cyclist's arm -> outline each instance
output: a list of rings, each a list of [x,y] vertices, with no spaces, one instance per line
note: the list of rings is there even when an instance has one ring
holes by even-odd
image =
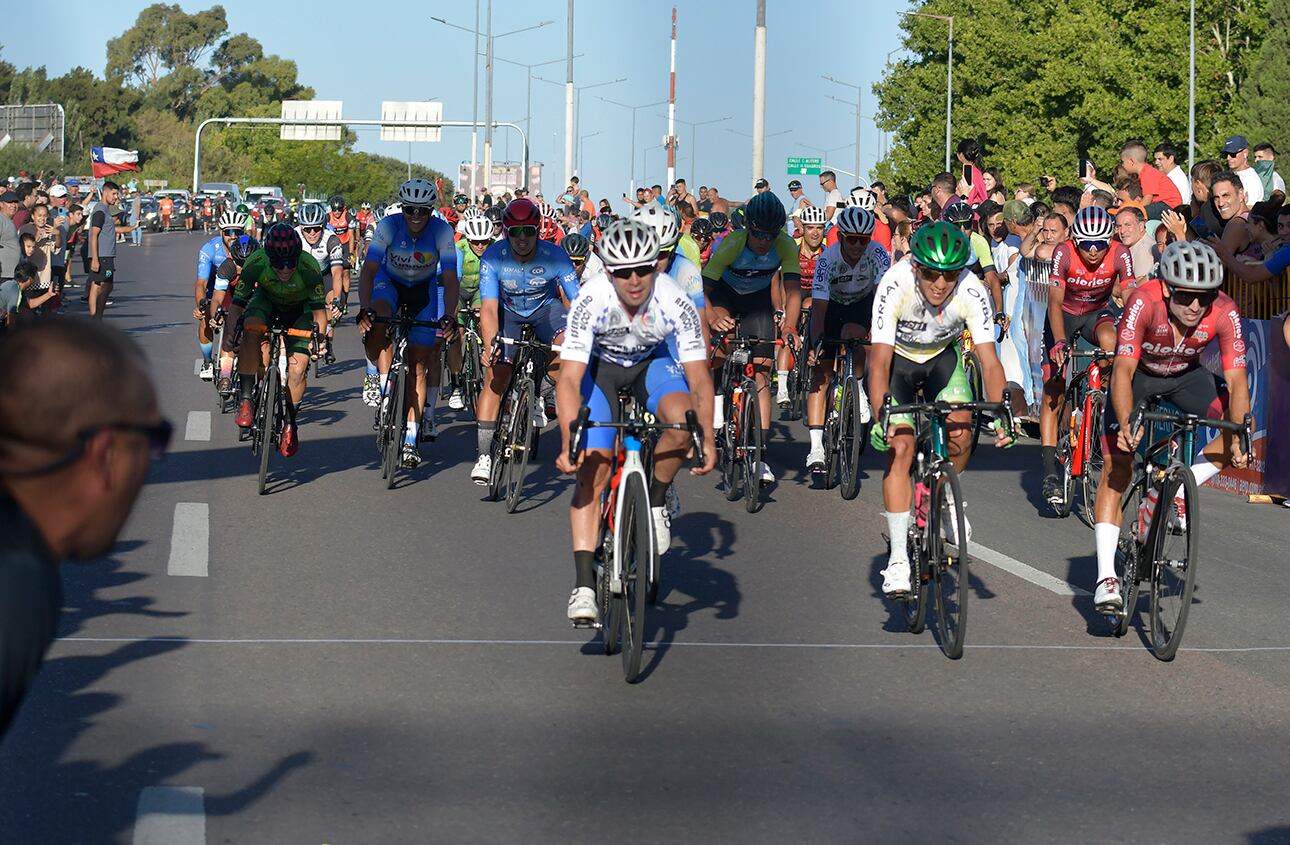
[[[1004,309],[1003,289],[1000,276],[995,267],[992,266],[984,271],[984,280],[989,290],[992,303],[996,313],[1003,313]]]
[[[561,455],[567,455],[570,447],[570,427],[575,420],[582,406],[581,384],[588,366],[587,361],[573,360],[562,356],[556,383],[556,403],[561,441]]]
[[[457,272],[457,261],[458,255],[454,241],[451,227],[443,222],[437,237],[437,248],[439,252],[439,278],[443,291],[444,307],[446,311],[452,308],[452,303],[458,302],[459,294],[459,278]]]
[[[480,337],[485,358],[491,355],[494,341],[499,329],[500,305],[500,284],[495,267],[491,261],[481,261],[479,280],[481,305],[480,306]]]
[[[868,380],[870,397],[877,403],[876,408],[885,402],[889,392],[890,375],[894,352],[894,348],[891,344],[874,342],[870,347],[867,357]]]
[[[781,231],[776,240],[776,248],[781,261],[778,282],[785,315],[781,333],[786,336],[796,335],[801,308],[800,281],[801,274],[800,251],[793,239],[786,233]]]
[[[1052,270],[1050,274],[1050,285],[1048,291],[1048,317],[1054,341],[1059,344],[1066,342],[1064,321],[1062,316],[1063,312],[1065,273],[1068,267],[1068,256],[1064,247],[1059,246],[1059,251],[1054,254],[1052,262]]]
[[[386,231],[388,226],[378,225],[374,236],[368,247],[359,275],[359,306],[361,311],[369,311],[373,289],[374,278],[382,264],[388,242]]]
[[[1113,408],[1122,431],[1128,432],[1130,420],[1133,410],[1133,395],[1132,384],[1139,362],[1137,356],[1118,354],[1113,363],[1111,382],[1111,395]]]
[[[340,300],[343,292],[343,282],[347,271],[343,264],[331,264],[330,271],[332,282],[331,292],[328,298],[331,299]]]

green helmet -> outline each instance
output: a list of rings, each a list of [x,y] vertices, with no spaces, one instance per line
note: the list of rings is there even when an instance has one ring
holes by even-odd
[[[910,251],[913,261],[922,266],[941,271],[955,271],[966,267],[972,260],[973,253],[969,238],[959,229],[950,223],[940,221],[920,226],[913,235],[910,242]]]

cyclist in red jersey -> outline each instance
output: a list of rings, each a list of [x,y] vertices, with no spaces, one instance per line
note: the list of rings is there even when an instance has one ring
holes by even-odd
[[[1062,484],[1058,474],[1056,451],[1059,420],[1064,410],[1064,383],[1062,372],[1070,347],[1081,338],[1109,353],[1115,347],[1115,320],[1111,299],[1121,300],[1123,290],[1136,282],[1130,252],[1123,244],[1111,239],[1115,224],[1106,210],[1095,205],[1079,210],[1071,229],[1071,239],[1058,245],[1052,254],[1048,308],[1044,344],[1048,354],[1043,366],[1044,398],[1041,404],[1040,432],[1043,470],[1042,495],[1051,504],[1063,499]]]
[[[807,320],[811,305],[811,293],[816,264],[824,249],[824,227],[827,218],[823,207],[809,206],[800,207],[798,220],[802,231],[801,237],[794,238],[799,248],[799,258],[802,272],[800,281],[801,293],[801,320]],[[777,374],[779,387],[777,399],[782,406],[787,406],[789,397],[787,391],[788,375],[795,352],[785,345],[778,351]],[[798,354],[804,354],[803,350],[798,350]]]
[[[1241,316],[1233,300],[1218,290],[1224,276],[1223,265],[1213,248],[1201,242],[1179,241],[1168,245],[1160,259],[1160,280],[1145,283],[1130,294],[1119,329],[1111,385],[1112,412],[1107,414],[1104,467],[1095,505],[1095,540],[1098,570],[1094,605],[1103,612],[1117,612],[1123,605],[1114,566],[1122,516],[1122,497],[1131,480],[1134,453],[1143,433],[1130,431],[1131,416],[1138,403],[1149,397],[1165,398],[1185,414],[1242,422],[1251,407]],[[1250,459],[1235,436],[1225,432],[1202,449],[1201,459],[1190,468],[1198,486],[1228,467],[1245,467]],[[1200,364],[1201,350],[1217,342],[1223,373],[1221,391],[1218,378]]]

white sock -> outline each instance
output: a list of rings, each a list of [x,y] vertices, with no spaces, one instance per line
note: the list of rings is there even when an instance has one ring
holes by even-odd
[[[1098,572],[1097,579],[1098,583],[1107,578],[1116,578],[1117,574],[1115,570],[1115,556],[1120,533],[1120,527],[1110,523],[1099,523],[1094,524],[1096,556]]]
[[[418,436],[417,423],[410,419],[406,424],[405,433],[405,443],[412,444],[416,444]]]
[[[891,540],[891,550],[889,562],[908,562],[908,556],[906,542],[910,518],[910,513],[906,511],[885,513]]]
[[[1221,472],[1221,468],[1207,460],[1202,460],[1189,467],[1198,487],[1203,485]],[[1175,497],[1177,501],[1184,497],[1184,488],[1180,485]]]
[[[810,447],[812,450],[823,449],[823,439],[824,433],[823,429],[817,428],[808,429],[808,433],[810,438]]]
[[[788,388],[789,374],[789,370],[777,370],[778,384],[778,388],[779,392],[786,393]]]
[[[379,377],[379,385],[381,394],[385,395],[387,391],[387,386],[389,377],[389,373],[381,373]]]

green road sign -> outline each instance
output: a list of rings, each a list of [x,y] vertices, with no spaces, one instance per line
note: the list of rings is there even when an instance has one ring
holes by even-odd
[[[791,157],[787,159],[787,171],[788,175],[819,175],[822,168],[822,159],[818,157]]]

